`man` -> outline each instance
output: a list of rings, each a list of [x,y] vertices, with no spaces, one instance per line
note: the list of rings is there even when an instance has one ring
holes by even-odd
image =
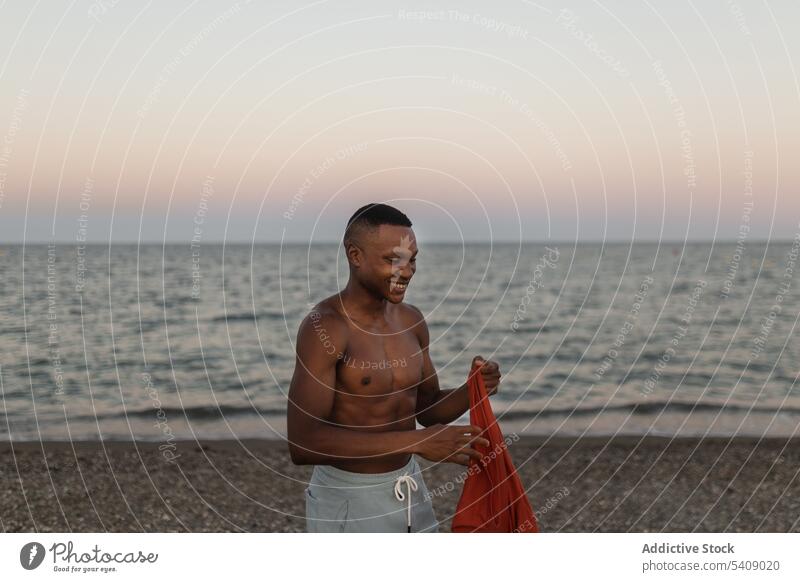
[[[419,309],[403,302],[405,292],[416,270],[417,244],[408,216],[391,206],[373,203],[358,209],[348,222],[343,242],[351,273],[344,290],[320,302],[301,323],[296,341],[296,365],[289,392],[287,419],[289,452],[295,465],[315,464],[305,495],[307,531],[372,532],[437,532],[438,524],[415,454],[430,460],[469,464],[470,458],[482,458],[473,445],[490,443],[479,435],[481,428],[469,425],[449,425],[470,408],[467,386],[442,391],[428,352],[429,330]],[[478,358],[489,395],[496,393],[501,376],[498,364]],[[416,430],[416,421],[425,428]]]

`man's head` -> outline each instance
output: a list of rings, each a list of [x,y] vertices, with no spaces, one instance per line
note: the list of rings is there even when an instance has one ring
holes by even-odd
[[[348,221],[343,242],[350,267],[350,276],[375,295],[382,297],[393,303],[400,303],[403,299],[406,288],[416,269],[417,246],[411,222],[406,215],[392,206],[376,203],[370,203],[358,209]]]

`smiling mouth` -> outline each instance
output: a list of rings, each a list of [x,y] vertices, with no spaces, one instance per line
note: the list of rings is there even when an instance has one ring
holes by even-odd
[[[409,281],[395,281],[391,280],[390,283],[390,291],[392,292],[401,293],[405,291],[408,285]]]

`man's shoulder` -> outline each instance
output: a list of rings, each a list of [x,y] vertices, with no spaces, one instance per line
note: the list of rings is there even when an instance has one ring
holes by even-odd
[[[415,306],[407,302],[403,302],[396,305],[401,316],[406,319],[410,320],[416,323],[424,323],[425,319],[423,314],[420,309]]]
[[[318,304],[311,305],[309,311],[301,323],[300,329],[312,327],[317,330],[324,328],[331,333],[343,334],[347,331],[348,327],[344,316],[338,306],[338,294],[322,300]]]
[[[404,302],[397,305],[400,316],[406,328],[412,330],[420,339],[420,341],[426,341],[428,330],[426,321],[424,315],[420,309],[409,303]]]

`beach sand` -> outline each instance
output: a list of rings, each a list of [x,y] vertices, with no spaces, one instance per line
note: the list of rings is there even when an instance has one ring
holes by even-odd
[[[206,532],[229,531],[294,532],[304,531],[304,489],[313,467],[292,465],[284,442],[269,440],[177,442],[174,449],[176,460],[168,461],[155,443],[109,442],[50,442],[0,443],[0,526],[5,532],[96,531],[131,532]],[[800,532],[800,480],[796,479],[800,458],[800,439],[758,439],[743,438],[673,439],[628,437],[571,439],[522,437],[509,447],[543,532],[687,532]],[[450,519],[462,489],[457,479],[466,467],[453,464],[435,464],[418,457],[443,531],[450,531]]]

